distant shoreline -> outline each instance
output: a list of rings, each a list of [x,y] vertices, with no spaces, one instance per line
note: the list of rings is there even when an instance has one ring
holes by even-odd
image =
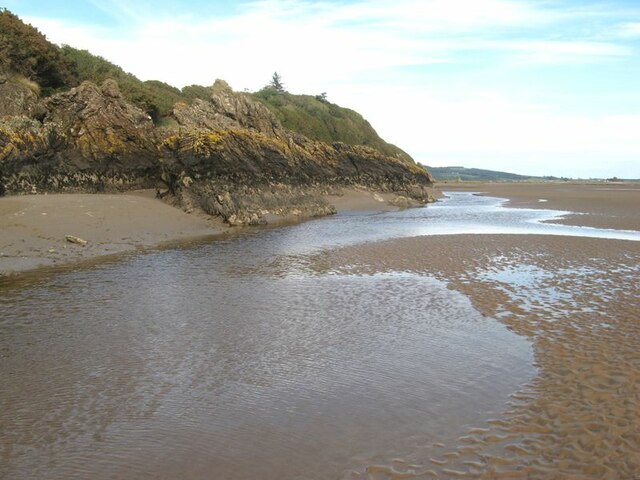
[[[640,183],[570,182],[459,182],[443,183],[439,182],[434,187],[442,191],[474,191],[484,195],[508,198],[508,207],[561,210],[573,212],[571,214],[549,223],[559,223],[567,225],[624,230],[640,230],[640,213],[637,208],[640,203]]]

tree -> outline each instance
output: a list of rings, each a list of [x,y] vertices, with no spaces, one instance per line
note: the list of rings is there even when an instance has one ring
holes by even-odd
[[[281,76],[276,72],[273,73],[272,79],[269,85],[270,86],[274,88],[279,94],[281,94],[285,93],[285,89],[282,80]]]
[[[321,94],[315,96],[316,100],[317,100],[324,103],[328,103],[327,98],[327,94],[326,92],[322,92]]]

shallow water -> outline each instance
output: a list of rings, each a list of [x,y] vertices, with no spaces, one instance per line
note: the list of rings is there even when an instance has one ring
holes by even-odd
[[[501,200],[455,192],[447,201],[421,209],[381,214],[351,213],[280,229],[264,230],[190,249],[156,252],[91,269],[73,270],[24,288],[0,287],[0,478],[336,478],[359,468],[359,464],[436,443],[448,444],[473,426],[502,412],[509,395],[534,376],[530,343],[495,320],[478,314],[467,298],[426,274],[396,272],[372,275],[308,271],[304,258],[321,250],[377,240],[430,233],[513,231],[531,233],[568,231],[576,235],[623,235],[639,240],[639,232],[621,232],[534,223],[555,216],[558,212],[501,208]],[[523,281],[507,270],[493,273],[502,283]]]

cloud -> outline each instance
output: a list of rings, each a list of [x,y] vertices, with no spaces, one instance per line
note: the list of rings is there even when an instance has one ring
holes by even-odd
[[[632,22],[628,23],[625,23],[619,26],[618,31],[619,36],[626,38],[640,38],[640,22]]]
[[[463,165],[469,167],[492,168],[538,175],[578,176],[586,177],[599,176],[640,177],[640,144],[637,133],[640,129],[640,115],[589,114],[566,111],[553,105],[546,105],[523,100],[503,91],[470,91],[453,99],[441,91],[427,91],[419,89],[402,89],[384,102],[369,106],[372,117],[379,119],[374,125],[383,137],[399,145],[413,155],[415,159],[429,165]],[[383,95],[382,90],[372,86],[367,89],[350,92],[347,96],[358,103],[353,106],[358,110],[366,109],[367,98],[377,98]],[[630,158],[636,158],[636,164],[630,169]]]
[[[29,19],[47,31],[53,41],[82,46],[102,55],[144,78],[159,78],[179,86],[195,82],[209,82],[216,76],[230,76],[230,80],[248,88],[257,88],[261,85],[255,77],[265,77],[270,70],[279,69],[297,86],[304,87],[304,78],[297,73],[303,71],[326,83],[334,79],[355,79],[369,73],[397,67],[447,62],[465,62],[464,56],[478,52],[497,56],[494,61],[545,64],[595,62],[630,54],[626,47],[610,43],[580,39],[540,39],[539,33],[521,34],[518,29],[528,31],[563,20],[562,11],[540,9],[533,4],[508,0],[381,0],[339,4],[323,2],[280,0],[264,0],[243,4],[234,15],[219,17],[183,15],[171,16],[154,15],[146,2],[131,3],[115,0],[107,3],[94,2],[105,11],[136,25],[124,31],[100,29],[37,18]],[[166,59],[174,68],[166,69],[162,59]]]

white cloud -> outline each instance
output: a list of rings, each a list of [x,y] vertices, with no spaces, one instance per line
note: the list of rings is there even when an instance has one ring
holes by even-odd
[[[511,97],[503,92],[472,92],[453,101],[441,92],[404,89],[397,91],[384,102],[370,104],[369,98],[385,98],[383,91],[375,87],[350,92],[346,95],[358,111],[372,110],[370,116],[380,119],[374,125],[383,137],[402,147],[423,163],[437,166],[450,165],[496,169],[540,175],[577,176],[612,176],[640,178],[640,143],[637,138],[640,127],[640,115],[581,115]],[[630,157],[637,160],[630,170]]]
[[[629,47],[608,42],[586,41],[526,41],[524,42],[515,42],[509,45],[503,45],[505,49],[514,51],[516,55],[514,59],[516,63],[532,64],[561,65],[580,63],[590,63],[600,62],[608,58],[616,58],[629,56],[633,53]]]
[[[548,40],[523,40],[491,34],[497,29],[511,32],[519,26],[530,27],[555,21],[561,16],[556,12],[537,9],[527,3],[508,0],[381,0],[339,5],[317,2],[296,2],[289,0],[263,0],[247,4],[238,15],[220,18],[166,17],[149,16],[118,0],[101,7],[135,22],[136,28],[123,33],[35,18],[29,19],[47,32],[53,41],[86,48],[111,60],[144,79],[157,78],[178,86],[193,83],[209,83],[217,76],[226,77],[235,85],[252,89],[259,88],[273,70],[280,70],[291,83],[290,87],[302,90],[309,84],[351,81],[368,73],[375,73],[396,67],[460,61],[461,55],[491,53],[511,56],[513,61],[523,63],[557,63],[597,61],[607,57],[618,57],[629,53],[626,48],[603,42]]]
[[[640,38],[640,22],[632,22],[628,23],[624,23],[619,27],[618,32],[621,37],[632,38]]]

